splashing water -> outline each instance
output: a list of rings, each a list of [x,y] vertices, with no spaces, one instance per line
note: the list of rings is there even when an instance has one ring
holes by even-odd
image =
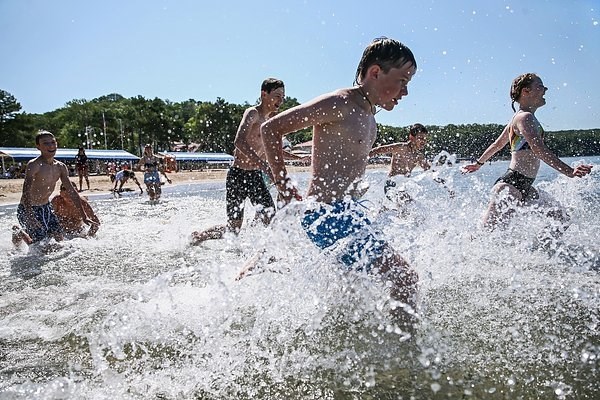
[[[345,272],[307,239],[298,222],[302,204],[283,209],[269,229],[248,223],[239,236],[188,247],[190,232],[225,222],[224,183],[170,187],[159,204],[151,205],[143,197],[93,198],[93,206],[103,222],[97,239],[63,242],[59,251],[44,255],[11,248],[10,228],[16,221],[15,206],[0,207],[0,250],[9,255],[0,261],[0,397],[11,399],[167,399],[184,398],[229,399],[234,397],[263,399],[462,398],[591,398],[600,391],[598,380],[600,287],[598,237],[600,233],[598,170],[584,179],[568,179],[543,166],[536,185],[559,201],[570,216],[570,225],[562,236],[552,235],[552,220],[530,210],[519,209],[507,229],[484,234],[478,227],[494,180],[503,173],[508,164],[500,161],[464,177],[456,166],[439,168],[433,173],[416,173],[405,185],[414,199],[404,210],[383,209],[386,171],[370,170],[366,178],[371,187],[366,196],[374,224],[420,275],[419,322],[410,329],[398,325],[387,315],[385,288],[367,275]],[[245,260],[261,247],[277,259],[268,269],[238,281],[234,279]],[[446,187],[432,180],[433,176],[444,178]],[[297,177],[304,188],[307,176]]]

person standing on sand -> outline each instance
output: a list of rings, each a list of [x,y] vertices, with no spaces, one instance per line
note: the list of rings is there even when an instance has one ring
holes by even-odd
[[[513,212],[506,206],[512,204],[521,205],[547,205],[551,203],[550,195],[545,194],[533,187],[533,183],[538,173],[541,160],[557,171],[569,177],[583,177],[591,172],[592,165],[580,165],[573,168],[563,162],[544,144],[544,130],[534,114],[536,110],[546,104],[544,96],[547,90],[540,77],[533,73],[527,73],[519,76],[513,80],[510,91],[510,95],[512,102],[511,107],[515,113],[500,135],[473,164],[467,165],[462,168],[462,173],[471,173],[476,171],[495,154],[509,143],[511,151],[511,161],[507,172],[497,180],[492,190],[492,198],[483,219],[483,226],[491,231],[498,223],[505,223]],[[568,217],[561,211],[550,215],[565,223]],[[519,103],[519,110],[515,110],[514,103]]]
[[[87,189],[90,190],[89,176],[88,165],[88,158],[83,147],[79,147],[78,152],[76,156],[76,169],[78,174],[79,180],[79,192],[82,192],[82,187],[84,177],[85,178]]]
[[[341,89],[320,96],[306,103],[287,110],[265,122],[261,129],[266,157],[281,197],[287,203],[297,196],[297,189],[292,183],[283,160],[282,139],[284,135],[313,126],[312,171],[308,188],[307,211],[302,220],[302,225],[309,238],[321,249],[335,249],[340,262],[350,268],[377,274],[391,286],[392,313],[404,316],[413,312],[416,299],[417,275],[397,252],[370,227],[371,223],[362,210],[359,200],[365,190],[361,182],[365,174],[369,154],[377,135],[375,116],[376,105],[391,111],[401,98],[408,94],[407,86],[416,72],[417,66],[414,56],[410,49],[394,39],[379,38],[372,41],[364,51],[356,72],[355,86]],[[242,277],[252,269],[251,263],[237,278]]]
[[[83,222],[88,225],[94,224],[85,211],[78,193],[69,180],[67,168],[65,164],[54,159],[57,148],[57,143],[53,134],[47,131],[40,131],[35,138],[36,146],[41,153],[41,155],[27,163],[21,200],[17,210],[17,216],[20,224],[34,244],[45,238],[52,237],[58,241],[63,240],[63,231],[53,211],[49,199],[59,179],[66,188],[67,194],[71,199]]]
[[[248,197],[253,205],[260,205],[257,215],[265,226],[269,224],[275,212],[275,205],[264,179],[263,173],[268,176],[271,181],[275,181],[268,164],[265,160],[263,143],[260,134],[260,126],[278,110],[285,98],[285,89],[283,81],[275,78],[267,78],[262,82],[260,100],[259,104],[246,109],[239,125],[235,140],[234,161],[227,174],[226,183],[226,200],[227,224],[215,226],[200,232],[196,231],[192,233],[191,245],[197,245],[207,240],[222,238],[227,231],[237,234],[241,228],[244,217],[244,202]]]

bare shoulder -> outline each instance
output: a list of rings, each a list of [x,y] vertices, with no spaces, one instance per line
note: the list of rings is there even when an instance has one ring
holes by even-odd
[[[27,162],[26,167],[26,175],[32,173],[34,173],[39,167],[40,166],[39,157],[36,158],[31,160]]]
[[[322,115],[337,116],[342,116],[350,112],[354,112],[357,108],[357,100],[349,88],[344,89],[340,89],[327,93],[321,95],[298,107],[308,110],[312,113],[316,111]]]
[[[537,123],[537,120],[533,113],[526,111],[525,111],[517,113],[515,116],[513,120],[513,124],[517,126],[525,125],[529,125],[533,123]]]
[[[395,144],[395,151],[399,153],[403,153],[408,151],[409,149],[410,151],[410,142],[399,142]]]
[[[397,143],[393,143],[385,145],[379,146],[378,149],[384,150],[394,154],[402,156],[408,152],[410,148],[409,146],[409,142],[395,142]]]
[[[248,108],[244,111],[243,119],[251,121],[253,120],[257,120],[260,116],[258,110],[256,109],[257,108],[253,106]]]
[[[57,160],[54,160],[54,166],[60,170],[58,171],[62,174],[60,175],[64,174],[62,173],[67,174],[66,175],[68,179],[68,169],[65,163],[62,162]]]
[[[537,119],[533,113],[529,112],[519,112],[515,117],[513,123],[516,128],[523,133],[536,133],[539,123]]]

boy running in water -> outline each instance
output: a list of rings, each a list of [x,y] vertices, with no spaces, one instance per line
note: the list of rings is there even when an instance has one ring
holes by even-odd
[[[45,238],[52,237],[58,241],[63,240],[63,231],[54,213],[49,200],[59,180],[66,188],[66,192],[73,202],[84,223],[88,225],[95,223],[87,216],[78,193],[69,180],[68,171],[65,164],[54,159],[57,148],[57,143],[53,134],[47,131],[40,131],[35,138],[36,146],[41,153],[41,155],[27,163],[21,200],[17,210],[17,215],[19,222],[34,243],[38,242]]]

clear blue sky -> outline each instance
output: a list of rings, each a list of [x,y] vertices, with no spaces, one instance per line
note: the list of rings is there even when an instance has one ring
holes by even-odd
[[[439,125],[469,123],[506,123],[512,114],[508,93],[512,79],[523,72],[537,72],[549,88],[546,105],[536,114],[547,130],[600,128],[600,0],[469,0],[461,1],[439,0],[344,1],[322,0],[284,1],[108,0],[0,0],[0,87],[14,95],[28,113],[43,113],[63,106],[72,99],[90,99],[112,93],[131,96],[157,97],[177,102],[189,99],[212,101],[219,97],[233,103],[256,102],[261,81],[270,75],[285,80],[287,95],[304,102],[327,91],[351,85],[362,50],[373,37],[384,36],[396,38],[411,47],[420,67],[409,87],[409,94],[394,111],[378,113],[378,122],[395,126],[405,126],[416,122]]]

